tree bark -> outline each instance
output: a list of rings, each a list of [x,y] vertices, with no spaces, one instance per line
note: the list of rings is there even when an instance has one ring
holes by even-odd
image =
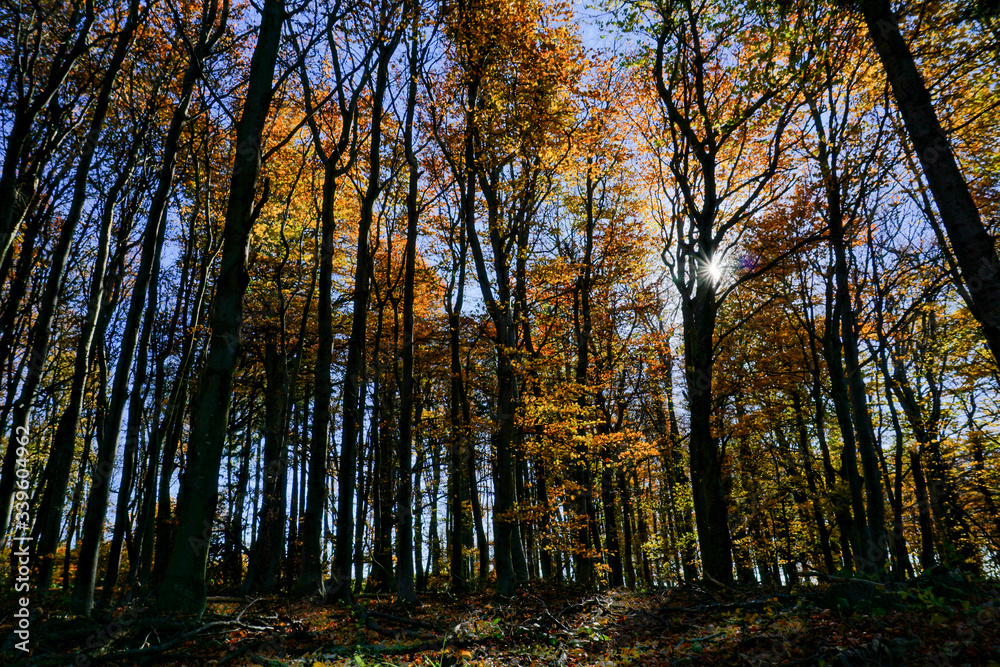
[[[403,606],[412,607],[417,601],[414,585],[413,544],[413,488],[412,483],[413,411],[417,386],[414,380],[414,291],[417,235],[418,231],[418,202],[419,168],[413,144],[413,127],[417,101],[417,81],[419,58],[419,2],[414,2],[411,7],[412,35],[409,51],[409,81],[404,129],[404,148],[408,171],[408,186],[406,198],[407,223],[404,263],[402,378],[400,390],[400,413],[398,455],[397,529],[396,552],[397,567],[396,576],[397,601]]]
[[[73,233],[81,218],[87,197],[88,178],[96,149],[110,105],[115,81],[127,55],[138,20],[138,1],[130,2],[128,24],[119,36],[100,91],[74,178],[74,195],[51,264],[51,271],[37,325],[43,328],[36,333],[39,337],[32,352],[37,352],[29,375],[37,375],[46,356],[51,325],[62,288],[63,276],[69,255]],[[94,329],[87,327],[90,339],[85,336],[79,341],[70,401],[57,427],[46,466],[44,494],[35,530],[36,535],[35,550],[37,586],[41,590],[47,589],[51,581],[54,551],[58,543],[66,492],[77,434]],[[23,410],[15,421],[15,433],[20,425],[26,426],[33,397],[29,395]],[[105,473],[95,468],[93,481],[99,484],[110,472]],[[136,286],[145,298],[145,283]],[[24,383],[26,390],[33,384],[30,379]],[[83,530],[86,534],[88,521],[85,517]],[[113,436],[117,441],[117,429]]]
[[[261,169],[262,137],[274,90],[272,85],[285,15],[282,0],[264,0],[258,38],[251,61],[248,87],[241,117],[237,125],[235,158],[226,213],[220,272],[213,301],[212,335],[193,413],[189,443],[187,468],[181,481],[177,530],[165,579],[158,599],[164,608],[201,613],[205,608],[208,549],[217,503],[218,475],[231,406],[233,378],[240,351],[240,332],[244,296],[249,280],[247,264],[250,231],[266,195],[267,187],[258,208],[253,208],[258,179]]]
[[[265,422],[263,486],[257,536],[251,547],[246,576],[241,588],[244,594],[252,592],[266,595],[274,590],[284,544],[284,518],[286,503],[286,486],[284,482],[288,452],[284,417],[286,408],[286,390],[289,379],[285,354],[274,337],[269,337],[265,344]]]
[[[972,314],[981,324],[984,336],[996,362],[1000,364],[1000,263],[994,242],[984,225],[965,179],[962,174],[946,134],[935,112],[932,99],[909,46],[901,33],[898,20],[889,0],[857,0],[873,43],[884,68],[897,105],[932,192],[953,249],[961,276],[972,302]]]
[[[351,567],[353,560],[352,538],[354,530],[353,500],[355,492],[358,436],[362,425],[362,416],[359,401],[361,385],[366,363],[367,323],[371,273],[371,260],[368,241],[373,219],[373,207],[381,190],[380,173],[380,156],[383,103],[388,80],[388,65],[403,33],[397,30],[393,36],[379,46],[375,86],[372,92],[372,112],[368,180],[362,201],[358,232],[356,267],[355,271],[352,322],[345,371],[343,397],[343,420],[338,488],[337,527],[333,570],[334,588],[330,594],[339,600],[352,601],[351,584]]]

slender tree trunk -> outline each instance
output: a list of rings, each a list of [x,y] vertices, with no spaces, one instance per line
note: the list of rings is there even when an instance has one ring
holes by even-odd
[[[640,501],[637,506],[637,532],[639,542],[638,549],[640,555],[641,571],[641,576],[643,583],[646,588],[650,588],[653,582],[651,565],[648,554],[645,547],[649,539],[649,533],[644,504]],[[633,479],[633,485],[637,488],[639,488],[637,481],[637,472],[633,471],[632,475]]]
[[[177,519],[171,496],[172,479],[183,428],[182,413],[186,410],[187,400],[186,392],[179,395],[182,403],[171,407],[178,412],[177,417],[171,422],[166,422],[165,426],[169,424],[169,431],[164,435],[165,440],[157,485],[157,503],[155,525],[155,543],[153,555],[148,565],[144,562],[140,575],[140,581],[158,585],[163,581],[166,574],[177,526]]]
[[[354,553],[358,555],[354,560],[354,579],[356,583],[356,589],[360,592],[364,579],[364,566],[368,559],[362,557],[365,553],[364,549],[369,496],[374,496],[373,490],[374,484],[373,474],[365,475],[365,467],[371,472],[374,468],[374,447],[369,439],[365,439],[362,435],[357,464],[357,477],[360,481],[357,490],[358,501],[356,506],[354,544]],[[365,392],[364,384],[362,390],[362,397]]]
[[[867,557],[872,553],[871,537],[868,528],[864,499],[863,483],[857,467],[854,424],[852,416],[848,383],[842,359],[842,344],[839,332],[843,329],[839,322],[843,309],[842,300],[848,298],[839,288],[834,292],[832,277],[827,278],[827,326],[823,343],[831,385],[831,394],[843,442],[841,465],[849,485],[853,518],[851,524],[850,544],[853,557],[852,566],[869,573],[875,570],[875,562]]]
[[[515,580],[520,582],[529,580],[528,561],[524,548],[523,523],[519,518],[511,522],[511,557]],[[521,465],[521,458],[515,454],[512,458],[513,493],[514,503],[523,504],[523,487],[520,481],[521,477],[520,469]],[[516,433],[511,450],[522,451],[521,444],[521,433]]]
[[[80,370],[86,361],[88,368],[93,359],[91,349],[94,340],[100,339],[102,330],[99,324],[107,322],[102,315],[110,306],[106,301],[105,284],[107,280],[108,258],[110,254],[110,233],[116,203],[132,172],[140,141],[138,135],[131,147],[129,157],[109,191],[102,209],[99,226],[98,254],[95,260],[87,312],[78,340],[74,360],[74,375],[70,390],[70,401],[83,399],[87,369]],[[31,271],[30,261],[36,237],[42,226],[33,224],[28,226],[10,295],[9,304],[15,304],[20,302],[26,289]],[[8,447],[0,472],[0,535],[5,535],[10,515],[10,504],[14,487],[15,447]],[[18,310],[10,305],[3,315],[3,338],[0,344],[0,360],[6,359],[14,339],[14,314]],[[126,225],[131,216],[126,216],[120,224]],[[26,382],[31,381],[32,370],[29,366],[29,375]],[[22,392],[21,398],[26,399],[27,395]],[[42,372],[40,367],[33,372]]]
[[[498,295],[494,297],[475,223],[473,202],[466,205],[466,229],[476,266],[476,271],[481,290],[496,331],[495,339],[497,391],[496,420],[491,442],[494,453],[494,563],[496,571],[497,595],[502,598],[513,596],[515,589],[515,574],[511,541],[517,537],[512,519],[509,514],[514,504],[513,455],[516,380],[511,356],[514,345],[510,306],[509,268],[502,250],[498,245],[499,212],[495,192],[487,192],[490,235],[495,255],[493,259]],[[467,141],[467,164],[474,164],[474,130]],[[469,100],[476,100],[477,92],[470,89]]]
[[[541,570],[542,581],[548,581],[552,579],[554,574],[551,550],[550,526],[552,512],[550,506],[546,468],[543,462],[539,459],[534,466],[536,487],[538,496],[537,502],[542,513],[539,525],[539,558]]]
[[[1000,362],[1000,261],[992,238],[983,223],[966,181],[961,172],[945,132],[936,115],[930,93],[919,71],[909,46],[901,33],[898,20],[889,0],[857,0],[873,43],[883,65],[897,105],[932,192],[953,249],[959,270],[972,302],[972,314],[979,321],[995,361]]]
[[[624,572],[626,586],[630,589],[636,589],[636,575],[634,561],[633,516],[632,492],[623,468],[619,468],[616,473],[616,480],[621,497],[622,521],[624,548]]]
[[[475,445],[470,437],[466,440],[468,451],[467,461],[468,479],[473,520],[476,536],[476,542],[478,554],[478,577],[480,582],[484,582],[488,579],[490,558],[489,545],[484,525],[484,514],[480,497],[479,480],[476,465],[476,456]],[[471,423],[467,413],[463,420],[466,425]]]
[[[425,462],[425,446],[421,438],[415,433],[414,437],[415,455],[415,464],[412,471],[412,482],[414,490],[414,546],[416,590],[421,591],[426,591],[426,571],[423,559],[423,512],[424,502],[421,485],[421,480]],[[414,401],[413,430],[417,433],[423,418],[423,410],[424,402],[418,391]]]
[[[248,86],[242,115],[237,125],[236,142],[237,150],[230,186],[225,222],[220,273],[213,302],[212,336],[192,418],[187,467],[181,482],[177,531],[165,579],[160,592],[160,602],[164,608],[201,612],[205,607],[208,549],[217,503],[218,475],[228,422],[234,372],[239,356],[243,298],[249,281],[247,244],[252,226],[267,195],[267,186],[257,209],[253,207],[261,166],[263,129],[269,111],[274,90],[272,86],[284,17],[284,6],[280,0],[264,0],[258,38],[251,61]]]
[[[321,216],[319,286],[317,310],[317,355],[314,373],[314,393],[313,426],[309,448],[309,474],[305,509],[302,528],[302,560],[298,583],[298,594],[326,596],[322,567],[322,517],[326,506],[328,451],[330,438],[332,387],[331,371],[333,345],[332,300],[332,282],[335,226],[334,207],[336,188],[336,164],[328,159],[324,169],[323,195]]]
[[[332,314],[332,287],[337,179],[348,171],[357,155],[356,144],[351,139],[351,132],[355,128],[358,98],[362,87],[355,87],[349,102],[341,84],[338,99],[342,133],[329,155],[323,147],[322,137],[317,126],[311,125],[316,151],[324,161],[323,197],[320,216],[319,283],[317,333],[317,357],[314,372],[314,397],[313,424],[309,448],[309,473],[302,525],[302,557],[297,588],[298,595],[318,595],[322,600],[327,594],[322,568],[323,534],[327,497],[328,460],[332,425],[331,407],[332,399],[332,356],[334,340]],[[312,90],[303,64],[301,72],[307,110],[312,113]],[[341,79],[338,52],[332,53],[337,79]],[[346,165],[339,163],[347,155]]]
[[[111,399],[103,428],[103,435],[98,444],[97,458],[82,530],[82,540],[72,601],[72,605],[80,613],[88,613],[93,607],[100,544],[103,539],[104,527],[110,494],[111,478],[115,463],[119,433],[121,429],[125,404],[129,396],[128,384],[132,352],[138,346],[138,354],[129,403],[129,423],[126,432],[126,449],[119,501],[127,507],[129,495],[134,475],[134,463],[148,367],[149,343],[157,310],[160,257],[166,225],[160,224],[147,280],[136,279],[134,290],[143,289],[142,299],[133,294],[117,365]],[[140,331],[136,327],[144,303],[145,308]],[[118,562],[108,563],[117,571]]]
[[[239,584],[243,578],[243,556],[245,551],[244,534],[245,529],[244,518],[249,481],[249,472],[253,438],[250,416],[253,414],[252,407],[248,405],[246,426],[244,430],[243,442],[239,455],[239,468],[237,473],[234,508],[231,515],[229,529],[232,539],[232,559],[227,565],[227,575],[235,584]]]
[[[624,574],[620,551],[619,532],[617,522],[617,491],[614,486],[613,472],[608,464],[605,464],[601,474],[601,492],[608,559],[611,572],[611,578],[610,582],[613,587],[621,587],[624,583]]]
[[[436,443],[432,445],[431,458],[432,477],[429,491],[432,499],[430,524],[429,529],[429,542],[430,574],[434,577],[439,576],[441,571],[441,561],[438,510],[438,500],[440,489],[440,455],[439,448]]]
[[[799,452],[802,457],[804,472],[808,488],[813,521],[816,525],[820,543],[820,547],[827,573],[832,574],[835,570],[832,550],[830,544],[830,530],[824,518],[820,492],[813,466],[813,460],[810,441],[806,425],[803,403],[798,392],[792,392],[793,408],[795,412]]]
[[[280,565],[279,561],[283,550],[284,540],[284,510],[286,503],[286,487],[283,474],[287,468],[287,454],[286,431],[284,427],[285,401],[288,378],[286,361],[283,350],[279,351],[279,343],[273,338],[269,338],[265,344],[265,423],[263,487],[258,532],[251,548],[246,577],[242,586],[243,593],[253,592],[267,594],[273,591]]]
[[[894,392],[906,415],[921,453],[926,455],[927,481],[927,490],[939,539],[943,541],[942,560],[974,570],[978,569],[976,548],[972,545],[968,518],[960,499],[952,475],[951,467],[941,454],[939,428],[941,397],[941,388],[936,382],[930,386],[933,405],[929,415],[925,414],[907,378],[905,368],[897,361],[894,373]]]
[[[684,467],[681,446],[681,436],[675,409],[673,394],[673,361],[671,357],[666,364],[664,373],[667,410],[665,416],[669,421],[666,434],[669,439],[669,447],[664,461],[668,474],[668,479],[670,484],[686,488],[689,480]],[[695,546],[696,536],[693,526],[692,507],[685,502],[681,508],[676,508],[676,501],[670,510],[677,513],[678,538],[681,542],[680,551],[684,581],[693,582],[698,578],[698,568],[696,562]],[[656,408],[658,412],[662,412],[662,404],[657,403]],[[664,419],[662,414],[659,419]]]
[[[993,523],[993,531],[996,537],[1000,539],[1000,512],[998,512],[995,496],[988,483],[986,460],[983,445],[983,434],[976,426],[971,416],[975,409],[973,400],[973,407],[970,411],[969,422],[970,444],[973,456],[973,468],[975,472],[974,484],[976,489],[983,498],[983,503],[986,517]]]
[[[372,564],[368,585],[372,593],[394,593],[393,558],[392,545],[394,468],[392,438],[394,434],[393,423],[393,390],[389,372],[383,373],[382,364],[377,360],[382,350],[377,350],[374,376],[373,411],[371,418],[374,453],[373,496],[372,506],[374,510]],[[376,327],[375,340],[382,341],[383,310],[385,304],[381,301],[378,308],[378,323]]]
[[[417,84],[419,49],[418,29],[419,3],[414,2],[412,8],[413,29],[409,57],[409,82],[405,124],[404,147],[408,169],[408,187],[406,199],[407,221],[404,255],[403,335],[398,462],[397,530],[396,551],[397,566],[396,579],[397,598],[400,604],[410,607],[416,604],[413,558],[413,493],[412,482],[413,408],[417,386],[414,380],[414,291],[418,218],[418,202],[419,168],[413,145],[413,124],[417,101]]]
[[[921,545],[920,557],[919,557],[921,568],[926,571],[931,569],[935,565],[933,525],[925,478],[923,472],[918,448],[912,448],[910,452],[910,462],[914,477],[915,494],[918,510],[918,524],[920,529]]]
[[[116,77],[124,62],[138,21],[138,2],[131,0],[129,12],[129,20],[119,37],[101,87],[75,175],[73,199],[51,262],[50,274],[37,323],[39,337],[32,351],[33,359],[25,389],[37,387],[37,377],[32,383],[31,376],[39,374],[47,354],[51,326],[63,284],[63,276],[69,256],[73,234],[81,218],[87,197],[88,179],[95,152],[110,105]],[[58,543],[67,486],[79,421],[94,329],[86,326],[90,336],[81,338],[78,344],[70,402],[60,421],[54,436],[44,478],[46,485],[35,533],[36,580],[39,590],[47,589],[51,581],[54,552]],[[22,424],[26,428],[33,396],[21,394],[25,401],[19,415],[15,412],[15,433]],[[111,471],[103,472],[95,468],[94,482],[99,484]],[[145,284],[137,287],[145,297]],[[88,522],[85,517],[83,530],[86,534]],[[117,440],[118,432],[112,436]]]
[[[467,431],[465,422],[462,418],[461,395],[463,391],[462,367],[460,357],[460,311],[462,300],[462,287],[460,282],[456,305],[449,304],[450,311],[448,316],[449,332],[450,366],[449,421],[450,431],[449,446],[450,462],[448,480],[448,493],[452,523],[452,533],[449,540],[451,587],[456,593],[464,592],[468,578],[463,550],[467,522],[463,502],[468,496],[465,465],[467,457]]]
[[[379,47],[378,62],[375,85],[372,95],[372,113],[368,180],[362,201],[358,232],[356,268],[355,272],[352,323],[346,363],[343,396],[343,419],[338,494],[337,529],[333,568],[334,590],[329,593],[338,599],[348,601],[352,599],[351,589],[352,537],[354,530],[353,500],[355,491],[358,435],[362,427],[362,415],[359,403],[360,389],[366,363],[367,321],[371,273],[371,260],[368,241],[373,219],[373,207],[381,189],[380,176],[380,156],[383,103],[388,80],[388,65],[402,34],[398,30],[393,37]]]
[[[866,550],[862,552],[864,570],[881,572],[885,566],[888,550],[885,528],[885,512],[878,456],[880,445],[876,440],[867,403],[867,393],[860,365],[855,316],[851,303],[849,267],[846,256],[844,232],[840,201],[839,180],[827,184],[828,197],[836,197],[836,201],[831,200],[829,215],[831,241],[835,255],[834,276],[836,283],[835,308],[840,312],[835,321],[839,321],[841,332],[840,346],[842,350],[846,377],[837,381],[846,384],[858,450],[864,474],[863,479],[867,502],[867,523],[868,529]],[[856,560],[860,554],[855,553]]]
[[[90,450],[94,434],[92,427],[85,430],[86,436],[82,453],[79,472],[72,496],[71,506],[67,526],[67,534],[65,540],[65,552],[62,575],[62,583],[64,591],[68,591],[70,587],[70,573],[69,573],[73,541],[79,526],[80,510],[83,505],[84,484],[86,477],[88,464],[90,456]]]
[[[142,525],[147,536],[143,539],[144,548],[141,554],[139,566],[134,575],[141,583],[160,582],[165,574],[172,542],[174,528],[170,498],[170,486],[188,399],[189,374],[194,362],[197,337],[187,336],[168,402],[161,421],[151,434],[148,451],[147,487],[149,495]],[[210,253],[203,262],[197,282],[199,289],[191,309],[190,330],[195,331],[202,321],[203,307],[207,291],[209,270],[215,255]],[[154,552],[156,556],[156,566],[154,571]]]

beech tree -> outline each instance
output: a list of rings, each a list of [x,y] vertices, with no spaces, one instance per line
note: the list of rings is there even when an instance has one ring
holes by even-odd
[[[208,542],[217,504],[217,479],[231,401],[233,374],[239,353],[243,298],[247,285],[247,246],[249,235],[260,209],[260,203],[255,201],[257,182],[261,170],[262,136],[274,91],[273,82],[285,13],[280,0],[265,0],[261,16],[258,39],[251,62],[246,98],[236,133],[237,152],[233,167],[224,231],[220,274],[213,301],[212,336],[195,406],[186,475],[182,476],[177,528],[169,565],[160,594],[161,604],[174,608],[201,611],[205,604],[205,567],[208,555]],[[266,184],[261,198],[267,200]]]

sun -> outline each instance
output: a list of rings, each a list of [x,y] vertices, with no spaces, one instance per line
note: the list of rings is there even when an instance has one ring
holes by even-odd
[[[703,260],[699,261],[701,277],[711,282],[712,284],[717,285],[721,282],[725,272],[720,256],[716,255],[708,261]]]
[[[723,274],[723,270],[718,258],[717,257],[713,257],[706,267],[707,274],[713,282],[718,283],[722,278]]]

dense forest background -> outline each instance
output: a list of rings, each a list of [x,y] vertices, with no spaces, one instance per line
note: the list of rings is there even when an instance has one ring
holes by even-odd
[[[32,590],[62,589],[81,613],[148,589],[168,608],[202,611],[208,594],[282,592],[347,600],[363,591],[393,594],[406,605],[424,590],[462,591],[489,582],[504,597],[536,578],[601,587],[647,588],[679,582],[793,584],[816,573],[901,581],[939,565],[995,577],[1000,553],[1000,374],[1000,267],[994,238],[1000,194],[1000,25],[991,4],[970,2],[638,0],[591,8],[538,0],[367,1],[139,0],[119,2],[0,1],[3,163],[0,179],[0,421],[4,426],[0,511],[5,581],[18,577],[12,538],[30,536]]]

